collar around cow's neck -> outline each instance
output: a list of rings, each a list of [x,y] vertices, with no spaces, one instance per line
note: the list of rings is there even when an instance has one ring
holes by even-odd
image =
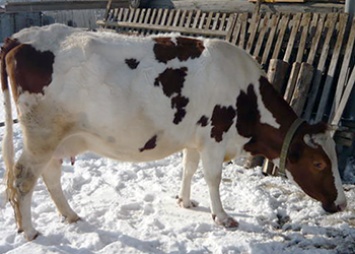
[[[292,124],[289,129],[287,133],[284,141],[282,147],[280,157],[279,169],[279,173],[280,175],[285,177],[286,176],[285,169],[287,156],[289,148],[290,145],[295,133],[300,126],[301,124],[305,122],[303,119],[297,118]]]

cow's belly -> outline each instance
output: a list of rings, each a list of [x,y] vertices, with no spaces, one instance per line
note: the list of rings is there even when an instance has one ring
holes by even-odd
[[[54,158],[62,158],[75,156],[86,151],[90,151],[103,156],[122,161],[131,161],[135,162],[156,160],[161,159],[170,155],[183,149],[185,147],[179,142],[173,142],[165,138],[152,136],[153,137],[144,142],[139,142],[140,136],[137,132],[135,136],[131,136],[132,142],[126,142],[128,136],[121,140],[119,136],[110,135],[106,137],[102,136],[97,133],[94,134],[86,132],[79,132],[79,133],[71,135],[64,139],[58,146],[54,154]]]

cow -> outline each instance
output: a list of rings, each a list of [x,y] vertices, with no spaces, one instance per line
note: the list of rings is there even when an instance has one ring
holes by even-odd
[[[196,204],[190,200],[191,179],[201,159],[204,176],[209,189],[212,219],[217,224],[227,228],[236,228],[239,223],[224,211],[220,197],[219,189],[223,162],[228,161],[244,152],[254,155],[261,154],[278,164],[283,156],[288,178],[294,181],[309,196],[321,202],[323,209],[331,213],[344,210],[347,204],[339,175],[334,142],[325,123],[311,125],[300,120],[292,109],[274,89],[257,62],[245,51],[225,41],[214,39],[184,37],[178,34],[158,35],[144,37],[123,35],[106,31],[93,32],[57,24],[47,26],[26,28],[6,39],[1,52],[1,79],[5,105],[6,127],[3,142],[3,157],[6,169],[7,195],[14,210],[18,231],[23,233],[28,240],[34,240],[39,234],[33,226],[31,216],[31,197],[38,178],[42,178],[58,210],[68,223],[76,222],[80,218],[69,205],[63,193],[60,182],[61,170],[61,160],[88,151],[117,160],[135,162],[157,160],[183,150],[183,175],[181,190],[178,196],[179,205],[188,209]],[[23,151],[15,164],[14,156],[11,100],[8,78],[23,134]],[[286,136],[289,141],[287,147],[282,149]]]

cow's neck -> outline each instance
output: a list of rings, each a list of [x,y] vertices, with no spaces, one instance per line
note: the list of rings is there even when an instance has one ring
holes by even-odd
[[[243,136],[250,137],[250,141],[244,146],[244,149],[254,155],[261,154],[272,160],[280,157],[283,141],[291,125],[298,117],[288,104],[269,83],[265,77],[260,77],[259,82],[260,87],[249,87],[247,92],[241,100],[237,106],[239,108],[245,105],[249,105],[252,107],[256,106],[256,111],[250,110],[246,110],[249,115],[243,115],[243,110],[238,111],[238,117],[241,117],[241,120],[248,118],[246,128],[240,128],[237,123],[238,130]],[[260,111],[263,107],[273,115],[273,122],[263,122]],[[257,103],[256,95],[253,89],[259,89],[263,105],[256,105]],[[278,126],[275,126],[275,120]]]

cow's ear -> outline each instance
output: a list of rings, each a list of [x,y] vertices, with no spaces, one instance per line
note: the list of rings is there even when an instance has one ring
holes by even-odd
[[[305,144],[314,149],[317,149],[318,147],[318,146],[315,141],[313,135],[307,134],[306,134],[303,139],[305,143]]]
[[[290,146],[287,157],[290,162],[292,163],[296,163],[301,157],[303,151],[303,147],[302,144],[298,143],[295,143]]]

